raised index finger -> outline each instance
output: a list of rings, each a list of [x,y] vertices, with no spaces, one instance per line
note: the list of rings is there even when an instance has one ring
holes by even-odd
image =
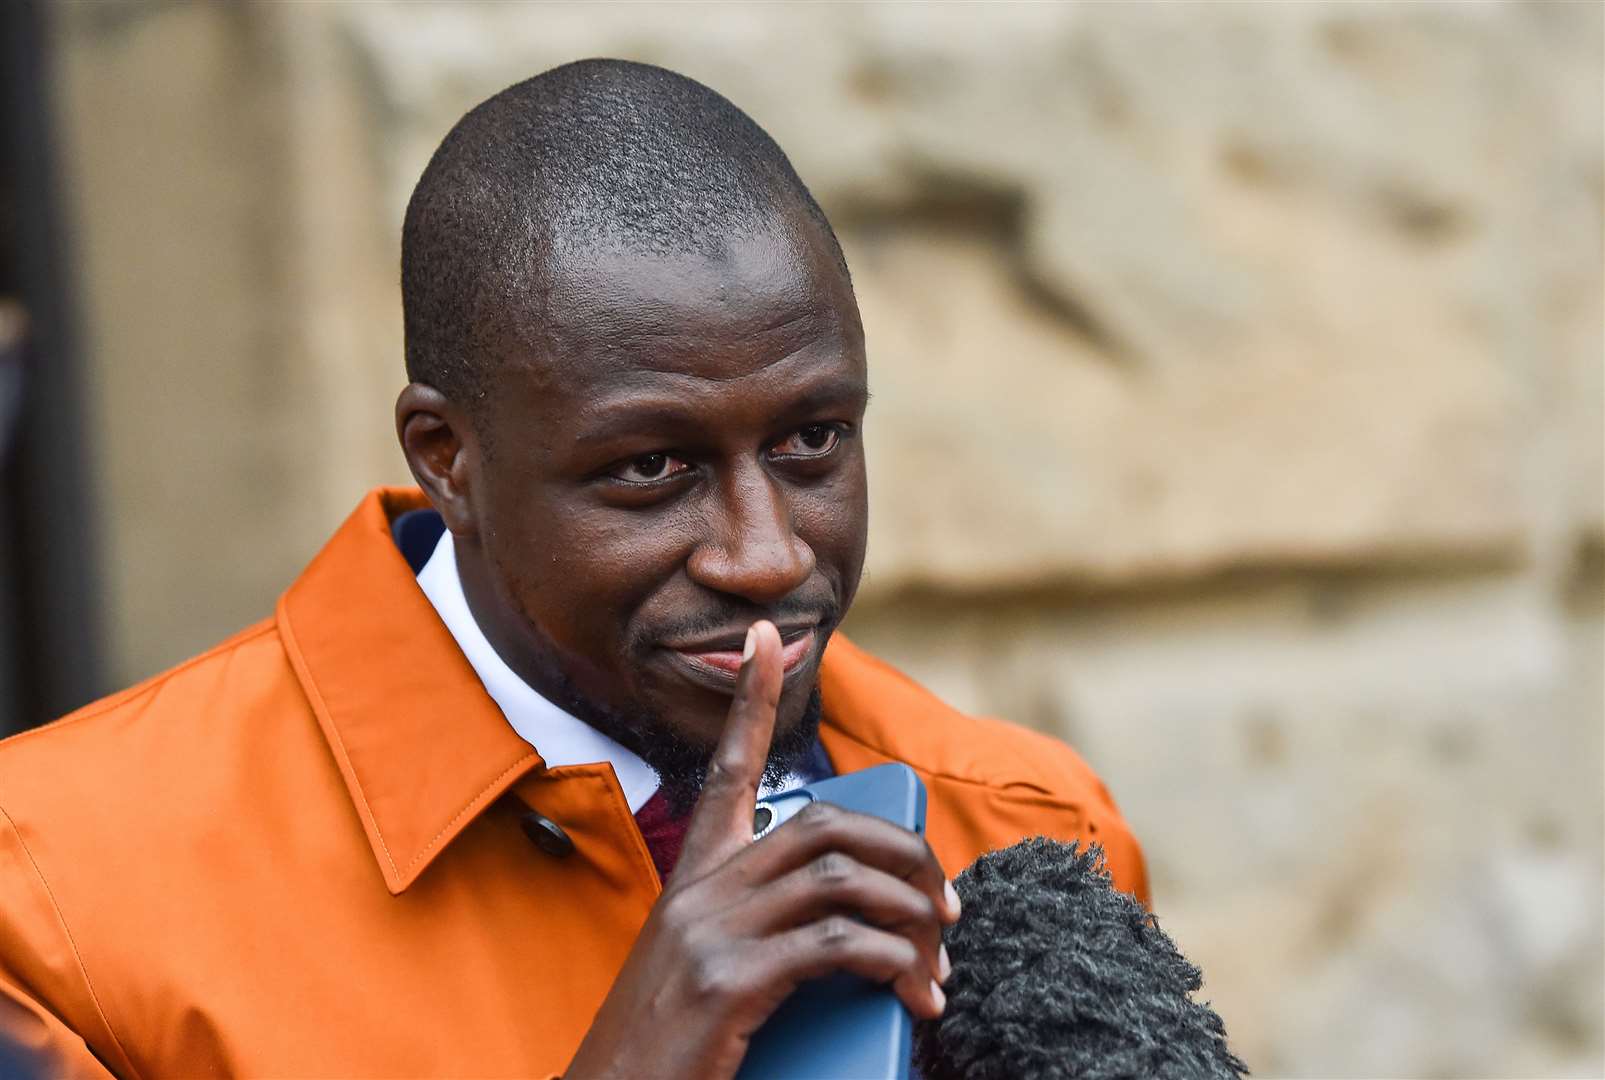
[[[724,861],[733,852],[751,842],[754,807],[771,744],[782,681],[781,640],[772,622],[758,621],[749,629],[744,657],[725,727],[709,764],[704,786],[690,822],[676,874],[699,875]]]

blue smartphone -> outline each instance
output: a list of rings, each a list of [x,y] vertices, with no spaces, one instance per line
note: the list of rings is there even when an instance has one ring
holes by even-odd
[[[889,986],[842,973],[801,985],[754,1035],[736,1080],[907,1080],[910,1074],[913,1020]],[[887,820],[923,835],[927,799],[923,784],[909,766],[893,763],[835,777],[760,801],[755,818],[755,838],[760,840],[811,802],[822,801]]]

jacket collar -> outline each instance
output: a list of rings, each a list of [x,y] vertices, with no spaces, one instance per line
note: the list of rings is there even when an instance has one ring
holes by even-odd
[[[427,504],[417,489],[379,489],[369,494],[277,604],[277,624],[286,652],[331,749],[387,885],[394,895],[406,889],[465,826],[527,773],[543,764],[541,757],[509,725],[426,598],[391,536],[391,518]]]

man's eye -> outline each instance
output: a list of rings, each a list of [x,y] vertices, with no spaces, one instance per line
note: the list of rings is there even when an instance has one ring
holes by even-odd
[[[666,453],[651,453],[635,458],[614,471],[611,475],[617,479],[633,483],[650,483],[671,477],[689,469],[687,463]]]
[[[836,448],[841,436],[840,430],[833,424],[816,424],[801,428],[773,446],[772,453],[785,457],[820,457],[829,454]]]

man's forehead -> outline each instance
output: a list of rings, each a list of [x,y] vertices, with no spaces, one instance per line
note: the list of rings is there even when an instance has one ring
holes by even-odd
[[[720,328],[733,333],[763,333],[783,319],[837,321],[856,311],[850,290],[833,262],[821,258],[817,246],[789,232],[764,232],[755,235],[727,238],[698,250],[654,251],[615,245],[598,245],[550,259],[545,274],[542,320],[555,334],[572,342],[601,334],[612,336],[661,336]]]
[[[549,260],[536,304],[534,354],[526,359],[542,383],[576,389],[652,372],[677,373],[716,380],[735,378],[798,353],[841,354],[855,362],[863,351],[857,311],[849,284],[832,258],[821,258],[817,246],[793,235],[765,233],[730,239],[704,251],[647,252],[618,245],[599,245]]]
[[[503,417],[561,435],[566,450],[589,453],[616,440],[651,433],[674,439],[694,439],[806,420],[820,412],[851,417],[861,413],[868,396],[861,332],[854,312],[850,323],[815,303],[774,302],[774,297],[725,298],[710,317],[696,291],[678,289],[636,307],[610,297],[604,304],[586,300],[576,336],[554,335],[539,356],[513,368],[498,397]]]

